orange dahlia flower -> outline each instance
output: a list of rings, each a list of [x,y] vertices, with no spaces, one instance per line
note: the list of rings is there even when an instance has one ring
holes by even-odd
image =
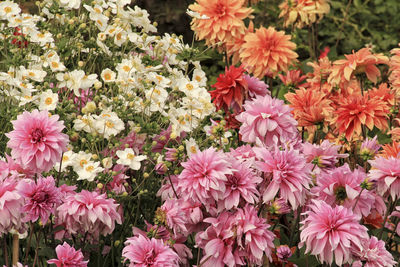
[[[399,153],[400,153],[400,143],[396,141],[393,141],[391,144],[389,143],[382,146],[382,150],[380,151],[379,155],[385,158],[393,157],[397,158]]]
[[[201,40],[205,40],[207,45],[212,46],[221,43],[225,43],[233,38],[244,34],[246,29],[243,20],[249,16],[253,10],[249,8],[244,7],[244,0],[196,0],[196,3],[190,5],[189,9],[200,14],[200,16],[204,16],[204,18],[193,18],[191,25],[193,31],[195,31],[197,39]]]
[[[336,126],[340,134],[345,134],[346,140],[351,140],[354,134],[361,135],[362,131],[362,124],[369,128],[371,131],[375,126],[382,131],[388,129],[388,122],[387,122],[389,110],[388,104],[376,97],[372,98],[367,94],[362,95],[354,94],[346,97],[341,97],[338,101],[338,106],[335,112],[336,117],[332,121]]]
[[[242,63],[249,72],[253,73],[256,77],[261,78],[265,75],[267,71],[271,71],[275,75],[280,71],[287,71],[289,66],[295,61],[298,56],[294,51],[296,48],[296,44],[290,41],[291,37],[290,35],[286,35],[283,31],[277,31],[272,27],[267,28],[262,27],[253,32],[247,33],[244,38],[245,43],[242,45],[242,49],[240,51],[240,58]]]
[[[395,92],[389,88],[387,83],[381,83],[378,88],[372,88],[372,89],[368,91],[368,93],[371,98],[376,97],[382,100],[389,106],[394,106],[395,104]]]
[[[321,19],[322,19],[323,15],[329,13],[330,7],[328,1],[324,0],[299,0],[295,1],[291,0],[286,0],[278,6],[281,10],[279,17],[284,17],[284,26],[288,27],[293,24],[298,28],[302,28],[316,22]]]
[[[339,84],[342,82],[349,82],[353,78],[355,74],[365,73],[368,79],[374,83],[376,83],[377,79],[380,75],[380,72],[376,65],[381,64],[389,64],[389,59],[382,54],[372,54],[369,48],[363,48],[358,51],[349,55],[345,55],[346,59],[336,60],[333,64],[332,72],[328,78],[328,82],[335,84]]]
[[[240,60],[239,56],[239,52],[241,48],[245,41],[244,42],[244,37],[247,33],[254,32],[254,25],[252,21],[250,21],[250,23],[248,27],[243,34],[241,34],[232,38],[225,43],[227,54],[230,57],[232,57],[232,64],[237,64]]]
[[[390,72],[389,81],[393,89],[395,89],[397,98],[399,95],[400,97],[400,48],[396,48],[391,50],[392,55],[389,62],[389,68]]]
[[[324,121],[324,120],[329,114],[333,112],[333,108],[331,106],[331,101],[324,96],[326,96],[323,92],[315,90],[301,88],[293,93],[287,93],[285,96],[286,100],[290,103],[290,107],[293,108],[292,112],[295,118],[298,122],[298,126],[312,126]]]

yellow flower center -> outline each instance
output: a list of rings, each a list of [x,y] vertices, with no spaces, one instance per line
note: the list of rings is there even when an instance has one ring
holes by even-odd
[[[51,97],[47,97],[45,100],[45,104],[47,105],[51,105],[53,101]]]
[[[94,168],[93,166],[88,166],[86,169],[86,171],[91,172],[95,169]]]
[[[80,166],[82,167],[89,162],[86,161],[88,160],[83,159],[80,161]]]
[[[129,160],[133,160],[135,157],[135,155],[131,153],[129,153],[128,152],[127,157]]]
[[[55,61],[51,62],[51,66],[54,68],[58,68],[59,67],[59,63],[57,62],[53,62]]]
[[[125,65],[124,67],[123,65],[123,69],[125,72],[129,72],[131,68],[130,67]]]
[[[42,38],[46,37],[45,36],[43,33],[39,33],[38,32],[37,37]]]
[[[12,8],[10,7],[5,7],[4,9],[5,13],[10,13],[12,10]]]
[[[156,80],[157,79],[159,83],[163,80],[163,77],[159,76],[156,76]]]
[[[110,73],[106,73],[104,76],[105,80],[111,80],[111,74]]]
[[[191,90],[194,88],[192,84],[188,83],[187,85],[186,83],[186,89]]]
[[[69,160],[69,157],[65,155],[64,155],[62,159],[63,163],[64,162]]]
[[[195,146],[191,146],[190,149],[190,150],[192,153],[196,153],[197,152],[197,148]]]
[[[201,81],[201,77],[198,75],[196,75],[195,80],[197,80],[199,83]]]
[[[109,121],[108,122],[107,120],[106,125],[108,128],[113,128],[114,127],[114,123],[113,123]]]

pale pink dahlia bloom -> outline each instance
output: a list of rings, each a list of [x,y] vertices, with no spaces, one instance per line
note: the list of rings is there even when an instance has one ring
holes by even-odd
[[[349,154],[339,154],[338,151],[341,147],[340,145],[336,145],[332,143],[325,139],[320,145],[308,143],[304,143],[302,146],[302,153],[306,156],[307,162],[311,163],[317,167],[322,168],[333,168],[338,161],[339,158],[346,158]]]
[[[237,242],[240,251],[244,250],[246,253],[246,258],[248,258],[251,263],[258,265],[262,265],[262,261],[264,254],[271,260],[271,252],[274,247],[273,241],[276,235],[268,229],[270,225],[266,223],[266,219],[258,217],[256,209],[251,205],[247,205],[242,209],[238,209],[233,222],[233,229],[235,229],[236,242]]]
[[[188,222],[188,215],[186,211],[181,207],[184,203],[183,199],[167,199],[163,204],[156,212],[156,218],[167,225],[171,229],[172,229],[175,235],[179,233],[185,235],[185,236],[189,234],[185,224],[189,223]]]
[[[375,203],[375,197],[371,191],[361,189],[361,184],[366,180],[366,174],[363,169],[356,169],[352,172],[346,163],[345,165],[322,173],[317,177],[317,185],[311,189],[311,192],[318,198],[333,206],[340,205],[353,210],[354,213],[358,215],[367,217],[370,213]]]
[[[115,223],[122,224],[121,216],[117,211],[118,205],[114,199],[107,199],[106,194],[100,194],[96,192],[91,192],[83,190],[79,193],[68,195],[64,201],[64,203],[57,208],[58,216],[59,221],[65,223],[66,229],[70,234],[83,233],[83,234],[87,233],[95,239],[98,239],[99,235],[106,235],[112,233],[115,227]]]
[[[305,253],[311,252],[311,254],[317,256],[321,262],[332,264],[334,257],[336,265],[340,265],[352,262],[351,250],[356,248],[362,250],[362,240],[369,238],[366,227],[359,224],[359,216],[355,215],[351,210],[341,206],[333,207],[321,200],[312,200],[312,204],[309,205],[310,210],[303,213],[306,217],[302,222],[300,237],[301,242],[300,246],[306,245],[306,249]]]
[[[18,186],[18,189],[21,195],[23,195],[25,199],[25,203],[21,210],[23,212],[26,214],[24,221],[28,222],[29,221],[35,222],[40,218],[43,224],[46,224],[49,218],[50,214],[54,213],[56,206],[62,203],[61,194],[60,190],[55,186],[55,180],[51,175],[46,178],[39,178],[36,182],[32,180],[25,179],[20,182]]]
[[[86,267],[89,261],[84,261],[84,257],[80,249],[77,252],[74,247],[70,246],[68,243],[64,242],[63,245],[58,245],[56,248],[57,259],[52,259],[47,261],[48,264],[54,264],[58,267]]]
[[[230,164],[227,160],[225,155],[223,152],[217,151],[213,148],[209,148],[209,149],[193,154],[192,155],[187,162],[183,162],[182,165],[184,169],[178,177],[178,181],[176,189],[177,194],[182,196],[186,200],[192,199],[191,200],[202,203],[208,208],[213,205],[218,200],[223,199],[225,191],[225,183],[227,179],[226,175],[232,174]]]
[[[255,148],[253,149],[257,156],[258,161],[255,163],[256,167],[266,175],[269,182],[263,194],[263,201],[267,202],[272,200],[279,195],[280,197],[289,202],[295,210],[300,205],[304,204],[306,195],[306,190],[309,189],[309,184],[311,181],[310,170],[309,165],[307,165],[304,157],[296,150],[285,149],[284,151],[276,147],[273,151],[270,151],[265,148]]]
[[[400,158],[396,158],[392,157],[388,158],[381,157],[377,157],[373,160],[368,161],[371,165],[372,168],[369,173],[370,181],[375,182],[377,187],[376,192],[382,196],[384,196],[388,191],[391,196],[393,200],[400,195]]]
[[[16,120],[12,122],[14,130],[5,135],[10,139],[6,145],[11,149],[11,156],[25,169],[29,169],[37,173],[48,171],[53,167],[55,163],[61,161],[61,154],[67,150],[66,147],[69,139],[67,135],[62,133],[64,126],[62,121],[58,121],[59,117],[58,115],[53,115],[49,118],[49,113],[45,110],[40,112],[37,110],[30,112],[26,111],[19,115]]]
[[[128,238],[126,242],[125,241],[125,246],[122,252],[122,256],[125,258],[124,261],[129,260],[129,267],[154,267],[158,266],[173,267],[179,267],[179,257],[169,246],[165,245],[163,241],[158,239],[152,238],[150,239],[142,235],[137,235],[139,236]]]
[[[20,164],[19,164],[13,159],[9,155],[5,154],[5,160],[0,160],[0,179],[3,179],[9,177],[19,178],[23,177],[32,176],[34,175],[34,172],[22,168]]]
[[[248,92],[250,97],[253,98],[257,96],[261,96],[270,95],[270,91],[267,89],[270,87],[261,80],[256,77],[254,77],[245,74],[244,77],[244,78],[247,82],[248,86]]]
[[[356,262],[353,263],[352,267],[391,267],[396,265],[396,261],[394,261],[392,254],[386,250],[385,245],[385,241],[379,240],[374,236],[369,239],[364,239],[362,242],[362,250],[357,249],[353,250],[353,257],[355,258]]]
[[[235,159],[229,159],[232,165],[232,169],[233,173],[227,176],[227,180],[225,183],[225,187],[226,189],[223,198],[218,203],[218,207],[220,211],[225,210],[223,209],[229,210],[234,207],[238,207],[239,204],[248,203],[254,204],[258,201],[259,193],[256,186],[262,182],[261,177],[257,176],[254,171],[251,167],[251,163],[247,162],[241,162]]]
[[[245,110],[236,117],[237,120],[243,124],[240,127],[239,132],[242,136],[242,141],[253,143],[260,141],[266,146],[271,146],[284,144],[290,140],[297,139],[298,135],[297,126],[297,122],[291,113],[291,108],[281,100],[273,98],[269,95],[259,96],[251,100],[247,100],[243,106]]]
[[[18,182],[16,180],[9,178],[3,179],[5,180],[0,180],[0,237],[3,233],[7,233],[14,228],[18,230],[22,228],[21,220],[22,214],[20,210],[24,203],[24,199],[20,194],[17,189]]]

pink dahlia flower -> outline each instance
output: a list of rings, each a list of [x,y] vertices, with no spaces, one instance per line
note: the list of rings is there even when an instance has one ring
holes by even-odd
[[[269,86],[262,81],[256,77],[254,77],[245,74],[244,77],[247,82],[248,86],[248,92],[250,97],[253,98],[257,96],[261,96],[270,95],[270,91],[268,90]]]
[[[355,248],[362,250],[362,239],[368,239],[367,228],[359,224],[359,216],[353,214],[351,210],[341,206],[332,207],[328,204],[320,200],[312,200],[312,204],[309,205],[310,210],[302,214],[307,216],[302,222],[300,237],[301,242],[300,246],[306,245],[306,249],[305,253],[311,252],[311,254],[317,256],[321,262],[332,264],[334,255],[336,265],[340,265],[352,262],[351,250]]]
[[[362,142],[360,149],[360,153],[362,158],[365,160],[370,160],[374,158],[377,154],[379,150],[382,146],[378,143],[377,138],[377,136],[376,136],[372,139],[367,138],[366,140]]]
[[[259,139],[264,145],[269,146],[280,145],[298,137],[297,122],[291,113],[291,108],[281,100],[273,98],[269,95],[259,96],[251,100],[247,100],[243,106],[245,111],[236,116],[237,120],[243,124],[240,127],[239,132],[242,136],[242,140],[246,142],[255,143]]]
[[[139,236],[128,238],[126,242],[125,241],[125,246],[122,252],[122,256],[125,258],[124,261],[129,260],[129,267],[135,267],[133,266],[144,267],[153,267],[157,266],[174,267],[179,267],[179,257],[169,246],[165,245],[162,240],[152,238],[150,239],[142,235],[137,235]]]
[[[400,218],[400,206],[397,206],[395,212],[394,210],[390,216],[392,217],[393,216]],[[396,228],[396,232],[400,237],[400,223],[398,223]]]
[[[378,157],[373,160],[368,161],[372,167],[370,171],[370,181],[375,182],[377,187],[376,192],[382,196],[387,192],[391,195],[393,200],[400,195],[400,158],[389,157],[387,159],[383,157]]]
[[[24,199],[20,194],[17,189],[18,182],[16,180],[9,178],[4,179],[0,181],[0,237],[3,233],[7,233],[14,228],[18,230],[22,228],[21,221],[22,214],[20,210],[24,203]]]
[[[167,199],[164,203],[156,212],[156,219],[161,222],[168,226],[168,228],[172,229],[175,235],[179,233],[185,235],[185,236],[189,234],[187,229],[185,225],[188,221],[188,215],[184,209],[182,209],[183,199]]]
[[[292,255],[293,254],[291,249],[286,245],[281,245],[276,248],[276,255],[278,259],[282,262],[288,263],[288,260]]]
[[[84,261],[84,257],[80,249],[77,252],[74,247],[71,247],[68,243],[64,242],[63,245],[58,245],[56,248],[57,259],[52,259],[47,261],[48,264],[54,264],[58,267],[86,267],[88,263],[88,261]]]
[[[221,211],[225,209],[228,210],[232,209],[234,207],[238,207],[240,203],[248,203],[255,204],[258,200],[259,193],[257,189],[257,185],[261,183],[262,179],[258,176],[257,176],[252,168],[250,163],[246,163],[231,159],[232,167],[233,174],[227,175],[227,180],[225,184],[226,189],[223,198],[219,201],[218,206]]]
[[[22,210],[26,215],[24,221],[30,221],[35,222],[40,218],[43,224],[46,224],[49,218],[50,214],[54,212],[57,205],[61,204],[62,200],[62,195],[59,189],[55,185],[55,180],[51,175],[46,178],[39,178],[36,183],[32,180],[25,179],[20,182],[18,188],[20,194],[24,196],[25,200],[25,204],[22,208]]]
[[[99,235],[106,235],[112,233],[115,227],[115,223],[122,224],[121,216],[117,211],[118,205],[114,199],[107,199],[105,194],[99,194],[96,192],[91,192],[83,190],[79,193],[68,195],[64,201],[64,203],[57,208],[58,216],[60,222],[64,222],[66,226],[66,230],[71,234],[82,233],[87,233],[95,239],[98,239]]]
[[[223,199],[226,188],[225,187],[225,182],[227,182],[227,175],[232,174],[229,163],[226,159],[226,157],[223,152],[216,151],[213,147],[209,149],[193,154],[187,162],[183,162],[182,165],[184,169],[178,177],[178,181],[176,189],[178,195],[180,195],[186,200],[192,199],[191,200],[202,203],[208,208],[213,205],[217,201]]]
[[[356,169],[352,172],[347,164],[345,165],[320,174],[317,180],[317,186],[313,187],[311,190],[318,198],[333,206],[337,205],[341,205],[347,208],[352,209],[355,214],[365,216],[365,217],[369,215],[375,203],[375,197],[371,191],[361,189],[361,185],[366,178],[366,173],[361,169]]]
[[[67,135],[62,133],[64,126],[62,121],[58,121],[59,117],[58,115],[53,115],[49,118],[49,113],[45,110],[40,112],[37,110],[30,112],[26,111],[19,115],[16,120],[12,122],[14,130],[5,135],[10,139],[6,145],[11,149],[11,156],[24,168],[29,169],[37,173],[48,171],[53,167],[55,163],[60,161],[62,153],[66,151],[66,146],[69,139]]]
[[[14,177],[14,178],[18,177],[22,177],[33,176],[34,172],[22,168],[21,165],[14,161],[10,156],[6,154],[5,156],[6,158],[4,161],[0,159],[0,179],[3,179],[9,177]]]
[[[247,257],[251,263],[258,265],[262,265],[262,260],[264,255],[267,255],[271,262],[271,251],[274,247],[273,241],[276,235],[268,229],[270,225],[266,223],[266,219],[258,217],[256,209],[251,205],[247,205],[242,209],[238,209],[237,213],[233,222],[233,227],[236,231],[235,234],[237,243],[239,248],[243,248],[246,253]]]
[[[258,159],[261,160],[255,163],[257,168],[266,174],[269,179],[269,183],[263,193],[263,201],[266,202],[273,200],[278,195],[278,191],[280,197],[289,202],[294,209],[305,202],[306,189],[309,189],[309,184],[311,181],[310,170],[309,165],[307,165],[304,157],[296,150],[281,150],[276,147],[272,152],[264,148],[255,148],[253,149],[256,154]]]
[[[353,250],[353,256],[357,261],[351,266],[356,267],[390,267],[395,266],[397,262],[393,258],[390,252],[387,251],[385,247],[385,241],[379,240],[373,235],[370,239],[366,239],[362,241],[362,250],[356,250],[358,249]]]
[[[338,151],[341,147],[340,145],[336,145],[332,143],[325,139],[320,145],[308,143],[304,143],[302,148],[302,152],[305,156],[308,162],[314,164],[320,168],[333,168],[338,161],[339,158],[346,158],[349,154],[339,154]]]

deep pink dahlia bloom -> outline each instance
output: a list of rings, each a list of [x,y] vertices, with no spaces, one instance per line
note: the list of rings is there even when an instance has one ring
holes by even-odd
[[[182,165],[184,169],[178,177],[178,181],[176,189],[178,195],[180,195],[186,200],[190,199],[196,202],[203,203],[207,208],[213,205],[218,200],[223,199],[225,191],[225,183],[227,179],[226,175],[232,174],[229,163],[226,159],[224,152],[217,151],[213,148],[209,148],[209,149],[193,154],[187,162],[183,162]]]
[[[310,210],[302,214],[307,216],[302,222],[300,237],[301,242],[300,246],[306,245],[306,249],[305,253],[311,252],[311,254],[317,256],[321,262],[332,264],[334,256],[336,265],[340,265],[352,262],[351,249],[357,248],[362,250],[362,239],[368,239],[367,228],[359,224],[359,216],[355,215],[351,210],[341,206],[333,207],[321,200],[312,200],[312,204],[309,205]]]
[[[276,235],[268,229],[270,225],[266,223],[266,219],[258,217],[256,209],[251,205],[247,205],[242,209],[238,209],[235,218],[233,222],[233,227],[236,231],[235,235],[237,244],[241,248],[246,252],[246,256],[251,263],[258,265],[262,265],[262,260],[264,255],[267,255],[271,262],[271,252],[274,247],[273,241]]]
[[[232,209],[234,207],[238,207],[240,203],[249,203],[253,204],[258,201],[259,193],[256,186],[262,182],[261,177],[257,176],[252,168],[249,162],[241,162],[231,158],[232,169],[233,173],[227,176],[227,180],[225,184],[226,189],[223,198],[218,203],[218,207],[221,211],[225,209],[228,210]]]
[[[310,170],[309,165],[307,165],[304,157],[296,150],[285,149],[284,151],[276,147],[273,151],[270,151],[265,148],[255,148],[253,149],[257,156],[258,161],[255,164],[258,169],[263,172],[269,179],[269,183],[263,193],[263,201],[266,202],[273,200],[277,196],[279,191],[279,196],[289,202],[294,209],[305,202],[305,197],[306,189],[309,189],[309,184],[311,181]]]
[[[364,239],[362,242],[362,250],[357,249],[353,250],[353,256],[357,261],[351,266],[356,267],[362,267],[360,266],[369,267],[391,267],[396,265],[396,261],[394,261],[392,254],[386,250],[385,245],[385,241],[379,240],[374,236],[369,239]]]
[[[0,237],[3,233],[7,233],[14,228],[18,230],[21,229],[21,219],[22,215],[20,210],[24,203],[24,199],[20,194],[17,189],[18,182],[16,180],[9,178],[4,179],[0,181]]]
[[[59,189],[55,185],[55,180],[51,175],[46,178],[39,178],[36,183],[32,180],[25,179],[20,182],[18,187],[19,193],[25,197],[25,203],[21,210],[26,214],[24,219],[26,222],[29,221],[35,222],[40,218],[43,224],[46,224],[49,218],[50,214],[54,212],[57,205],[61,204],[62,200],[61,197],[62,195]]]
[[[162,212],[161,218],[164,216],[166,225],[171,229],[172,229],[175,235],[179,233],[185,235],[185,236],[189,234],[185,224],[189,223],[188,222],[188,215],[186,211],[182,208],[183,200],[181,199],[167,199],[160,208],[161,209],[155,213],[158,214]]]
[[[68,243],[64,242],[63,245],[58,245],[56,248],[57,259],[52,259],[47,261],[48,264],[54,264],[58,267],[86,267],[89,261],[84,261],[84,257],[80,249],[77,252],[74,247],[71,247]]]
[[[370,171],[370,180],[376,182],[376,189],[377,193],[383,196],[388,192],[392,197],[393,200],[400,195],[400,158],[388,157],[390,158],[378,157],[373,160],[367,161],[371,164],[372,168]]]
[[[64,203],[57,208],[58,215],[58,219],[66,224],[66,229],[70,234],[83,233],[87,233],[96,240],[101,235],[111,234],[115,227],[115,223],[122,224],[121,216],[117,211],[118,205],[114,199],[108,199],[105,194],[100,194],[96,192],[91,192],[83,190],[79,193],[68,195],[64,201]]]
[[[283,262],[287,263],[289,258],[291,257],[293,253],[292,252],[290,248],[286,245],[281,245],[276,248],[276,255],[278,259],[282,262]]]
[[[242,136],[242,141],[253,143],[260,141],[266,146],[271,146],[284,144],[288,141],[298,138],[297,122],[291,113],[291,108],[281,100],[273,98],[268,95],[262,96],[258,96],[251,100],[247,100],[243,106],[245,110],[236,117],[237,120],[243,124],[240,127],[239,132]]]
[[[152,238],[150,239],[142,235],[137,235],[139,236],[128,238],[126,242],[125,241],[125,246],[122,252],[122,256],[125,258],[124,261],[129,260],[129,267],[155,267],[159,266],[172,267],[179,267],[179,257],[169,246],[165,245],[162,240]]]
[[[14,177],[14,178],[18,177],[22,177],[33,176],[34,172],[22,168],[20,164],[18,164],[13,158],[6,154],[5,156],[6,158],[4,161],[0,159],[0,179],[3,179],[9,177]]]
[[[247,82],[248,86],[248,92],[250,97],[253,98],[257,96],[261,96],[270,95],[270,91],[268,90],[269,86],[262,81],[256,77],[254,77],[245,74],[244,77],[244,78]]]
[[[346,164],[342,166],[320,174],[317,179],[317,185],[311,189],[311,192],[318,198],[333,206],[337,205],[341,205],[347,208],[352,209],[355,214],[367,217],[370,213],[375,203],[375,197],[371,191],[361,189],[361,185],[366,178],[366,174],[363,169],[356,169],[353,171],[350,170],[349,166]]]
[[[12,122],[14,130],[5,135],[10,139],[6,145],[11,149],[11,156],[25,169],[29,169],[37,173],[48,171],[53,167],[55,163],[61,161],[61,154],[67,150],[66,147],[69,139],[67,135],[62,133],[64,126],[62,121],[58,121],[59,117],[58,115],[53,115],[49,118],[49,113],[45,110],[40,112],[37,110],[30,112],[26,111],[19,115],[16,120]]]

